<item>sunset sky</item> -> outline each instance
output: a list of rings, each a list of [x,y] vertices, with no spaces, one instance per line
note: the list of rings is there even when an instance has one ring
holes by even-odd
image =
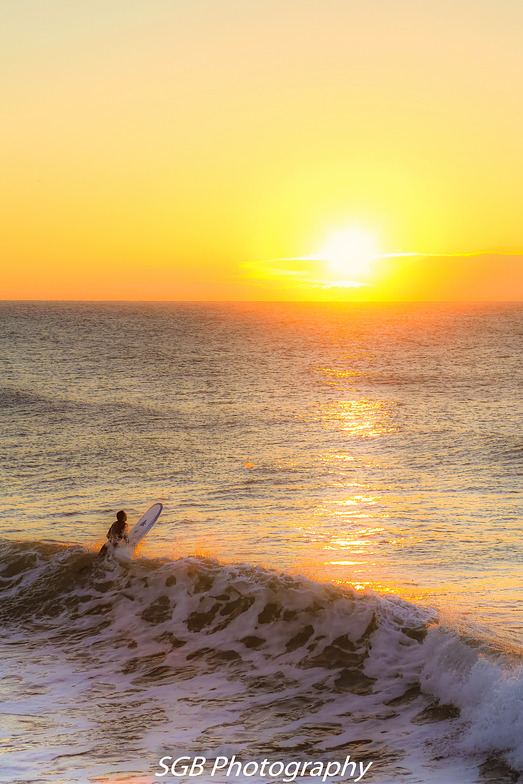
[[[3,0],[0,32],[1,90],[4,119],[0,125],[2,299],[265,300],[326,299],[523,300],[523,45],[523,3],[519,0],[133,0]]]

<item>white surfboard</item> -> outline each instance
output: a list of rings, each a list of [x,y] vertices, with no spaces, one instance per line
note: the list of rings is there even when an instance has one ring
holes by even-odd
[[[128,537],[130,546],[134,549],[150,530],[157,520],[162,510],[163,506],[161,503],[154,503],[146,512],[134,526],[131,530]]]

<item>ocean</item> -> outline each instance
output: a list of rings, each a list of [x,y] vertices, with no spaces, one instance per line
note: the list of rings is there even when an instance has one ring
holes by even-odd
[[[3,742],[1,784],[150,784],[155,781],[205,784],[360,781],[381,784],[506,784],[523,780],[523,548],[521,540],[523,429],[523,305],[511,303],[38,303],[0,302],[1,529],[0,534],[0,720]],[[164,505],[163,513],[134,556],[125,550],[104,562],[94,561],[117,510],[125,508],[131,525],[157,500]]]

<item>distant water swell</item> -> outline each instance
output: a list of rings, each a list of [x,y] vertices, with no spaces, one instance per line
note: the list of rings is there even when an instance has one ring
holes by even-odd
[[[154,772],[163,753],[203,754],[210,758],[224,753],[248,759],[270,758],[341,759],[346,755],[373,762],[373,781],[439,782],[442,770],[448,770],[448,782],[476,781],[479,768],[484,780],[517,781],[517,770],[523,770],[523,668],[492,660],[441,627],[428,612],[399,599],[348,590],[247,565],[226,566],[204,558],[138,560],[96,565],[91,551],[51,544],[3,542],[0,548],[0,619],[6,644],[6,671],[0,683],[5,703],[12,705],[6,758],[12,781],[35,781],[35,749],[45,743],[44,760],[39,755],[39,776],[47,767],[55,772],[54,782],[103,781],[95,776],[140,761],[144,772]],[[63,735],[62,723],[79,727]]]

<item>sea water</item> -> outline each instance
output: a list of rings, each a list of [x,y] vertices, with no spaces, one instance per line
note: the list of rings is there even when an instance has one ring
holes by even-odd
[[[0,306],[1,410],[1,705],[4,745],[1,782],[281,782],[296,769],[307,782],[355,780],[351,766],[335,771],[348,757],[366,770],[361,781],[463,784],[478,781],[515,781],[523,767],[523,694],[521,671],[523,645],[521,511],[523,307],[512,304],[379,304],[5,303]],[[93,562],[118,508],[126,509],[131,525],[156,500],[165,510],[133,561]],[[166,769],[159,760],[206,758],[203,773]],[[216,759],[240,762],[211,775]]]

